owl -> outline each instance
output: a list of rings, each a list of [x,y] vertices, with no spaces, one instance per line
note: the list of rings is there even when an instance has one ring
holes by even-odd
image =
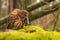
[[[22,26],[25,26],[29,24],[29,12],[25,10],[16,9],[12,11],[9,15],[10,15],[9,18],[9,22],[7,28],[8,29],[19,29],[24,27]]]

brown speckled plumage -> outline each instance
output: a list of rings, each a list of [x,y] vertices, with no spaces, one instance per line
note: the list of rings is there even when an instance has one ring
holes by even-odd
[[[16,9],[10,13],[10,16],[9,20],[10,18],[9,23],[7,29],[19,29],[23,27],[25,25],[27,25],[27,18],[29,13],[25,10]]]

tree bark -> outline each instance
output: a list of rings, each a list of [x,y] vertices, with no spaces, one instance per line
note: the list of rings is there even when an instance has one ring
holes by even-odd
[[[7,16],[6,16],[0,19],[0,26],[6,23],[8,23],[9,19],[9,15]]]
[[[13,0],[7,0],[6,3],[7,5],[6,10],[6,14],[9,14],[13,9]]]
[[[1,14],[2,5],[2,1],[0,0],[0,12]]]
[[[16,9],[21,9],[21,7],[20,0],[13,0],[13,8]]]

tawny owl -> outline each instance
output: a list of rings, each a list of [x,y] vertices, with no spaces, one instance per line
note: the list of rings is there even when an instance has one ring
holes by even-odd
[[[7,29],[19,29],[28,24],[29,24],[29,15],[28,11],[24,10],[16,9],[15,10],[11,12],[9,18],[10,16],[8,25]]]

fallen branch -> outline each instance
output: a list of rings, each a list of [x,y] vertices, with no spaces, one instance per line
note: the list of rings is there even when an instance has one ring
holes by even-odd
[[[27,9],[26,10],[30,12],[30,11],[33,11],[34,9],[37,9],[38,7],[40,7],[46,4],[46,2],[45,1],[42,1],[38,3],[34,3],[34,4],[27,6]],[[48,1],[47,3],[51,2],[51,1]],[[52,0],[53,1],[53,0]]]
[[[41,7],[39,8],[45,8],[43,9],[39,10],[41,9],[35,9],[37,10],[32,12],[34,13],[30,13],[30,21],[32,21],[33,20],[41,17],[51,13],[52,12],[53,12],[59,9],[60,6],[59,5],[60,3],[58,3],[54,1],[52,6],[47,8],[46,6],[48,5]]]

